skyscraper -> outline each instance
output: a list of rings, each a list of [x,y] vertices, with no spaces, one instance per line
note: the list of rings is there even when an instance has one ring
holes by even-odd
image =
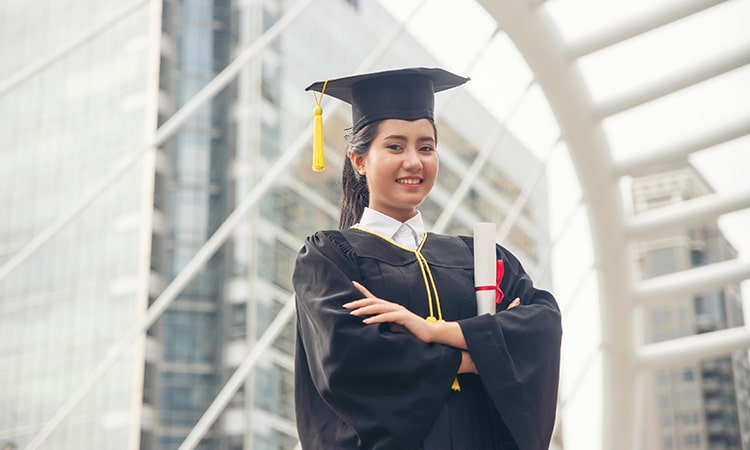
[[[5,268],[38,236],[77,206],[88,202],[34,252],[0,281],[0,445],[11,442],[23,449],[84,382],[98,362],[106,358],[113,346],[132,328],[145,309],[148,285],[148,247],[152,210],[150,191],[153,174],[153,157],[146,155],[146,144],[155,131],[158,77],[159,38],[158,12],[145,2],[124,8],[119,1],[38,2],[31,9],[26,2],[11,1],[0,5],[0,45],[3,56],[0,71],[3,87],[0,97],[0,208],[3,218],[0,228],[0,263]],[[46,439],[46,448],[105,448],[137,439],[144,342],[140,339],[131,345]],[[116,176],[103,181],[116,167],[129,167]]]
[[[747,351],[739,351],[719,357],[706,359],[687,365],[659,370],[647,379],[645,430],[644,436],[646,448],[666,450],[687,449],[724,450],[750,448],[750,368]],[[658,305],[645,307],[645,342],[655,342],[744,325],[739,285],[730,285],[692,297],[662,299]],[[667,234],[640,244],[639,259],[642,276],[648,278],[734,258],[735,251],[721,233],[716,223],[706,223],[699,226],[687,227],[679,233]],[[711,187],[689,163],[654,169],[654,173],[634,179],[632,188],[635,213],[661,207],[712,193]]]
[[[436,64],[436,60],[405,32],[378,54],[384,30],[397,32],[400,26],[375,2],[327,0],[324,8],[309,8],[279,36],[261,47],[231,82],[154,149],[149,149],[178,111],[182,111],[203,87],[245,50],[257,43],[297,5],[297,1],[167,0],[160,2],[137,2],[125,7],[116,1],[42,2],[31,13],[20,1],[0,5],[0,47],[5,57],[0,79],[11,79],[41,60],[49,61],[0,93],[0,203],[5,219],[0,224],[0,264],[8,264],[57,218],[70,213],[71,221],[55,229],[48,240],[0,280],[0,444],[11,442],[23,448],[49,424],[55,425],[41,447],[60,449],[173,449],[180,444],[291,294],[291,270],[303,237],[318,228],[335,228],[340,186],[338,180],[348,113],[331,103],[325,107],[329,170],[313,175],[307,153],[295,159],[262,195],[231,235],[144,336],[128,338],[154,302],[228,216],[248,196],[260,191],[270,167],[302,142],[312,116],[313,98],[301,89],[312,80],[351,73],[368,57],[375,56],[367,69]],[[496,143],[486,140],[500,124],[465,90],[438,100],[441,166],[438,184],[422,209],[427,225],[442,223],[446,232],[468,234],[474,221],[504,222],[526,179],[525,171],[538,162],[507,130]],[[289,324],[260,361],[201,444],[205,449],[290,449],[296,442],[292,390],[293,322]],[[504,244],[520,255],[530,269],[543,261],[547,244],[545,186],[540,187],[520,213]],[[474,159],[486,147],[492,153],[464,198],[452,200]],[[123,342],[127,349],[101,377],[94,370]],[[68,412],[62,407],[90,379],[92,388]]]

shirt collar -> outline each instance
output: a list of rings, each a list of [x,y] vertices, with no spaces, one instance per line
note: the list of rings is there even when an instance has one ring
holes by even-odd
[[[379,234],[387,238],[392,240],[399,229],[404,225],[412,229],[415,233],[417,246],[421,242],[425,233],[424,224],[422,219],[421,212],[417,211],[417,214],[403,223],[386,215],[368,207],[365,207],[361,220],[356,226],[365,230]]]

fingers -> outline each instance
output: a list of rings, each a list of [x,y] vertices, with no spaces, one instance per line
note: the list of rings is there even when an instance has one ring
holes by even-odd
[[[373,315],[362,320],[362,322],[366,324],[385,323],[396,323],[399,319],[399,312],[393,311],[394,312],[389,312]]]
[[[367,297],[375,297],[370,291],[361,284],[355,281],[352,281],[352,283],[361,293]]]
[[[344,304],[343,307],[347,309],[352,310],[356,309],[375,304],[386,304],[391,303],[381,299],[373,297],[369,297],[361,299],[352,301]]]
[[[361,284],[353,280],[352,283],[365,297],[365,298],[346,303],[342,306],[349,310],[351,314],[356,316],[375,315],[396,311],[402,306],[379,298],[375,296],[366,288]]]
[[[382,299],[377,297],[361,284],[353,280],[352,283],[356,289],[360,291],[366,298],[361,299],[350,302],[343,304],[344,308],[348,309],[353,312],[364,307],[376,304],[387,305],[397,305],[393,303]],[[362,315],[360,314],[354,314],[357,315]]]
[[[403,322],[399,325],[404,331],[409,331],[407,327],[402,326],[408,321],[418,317],[409,311],[402,305],[379,298],[374,295],[360,283],[353,281],[351,282],[357,290],[365,296],[365,298],[349,302],[343,305],[353,316],[369,316],[362,321],[366,324],[385,323],[394,323]]]
[[[405,309],[399,305],[383,301],[370,302],[369,299],[364,299],[364,303],[362,300],[353,302],[344,306],[350,310],[350,314],[357,316],[374,315],[400,311]]]
[[[380,299],[375,296],[366,288],[361,284],[353,280],[352,283],[356,289],[360,291],[366,298],[361,299],[346,303],[343,307],[352,311],[362,307],[370,305],[376,302],[384,302],[384,300]]]

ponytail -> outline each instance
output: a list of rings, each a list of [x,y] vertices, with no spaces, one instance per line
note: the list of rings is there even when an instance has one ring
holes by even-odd
[[[369,205],[369,192],[365,176],[360,175],[354,168],[349,156],[351,152],[360,155],[365,155],[368,151],[373,140],[377,134],[379,121],[365,126],[355,133],[347,135],[348,147],[344,157],[342,176],[342,187],[343,193],[340,211],[339,224],[339,229],[346,229],[359,222],[365,207]]]
[[[348,156],[345,156],[344,166],[342,174],[342,180],[343,196],[340,210],[339,225],[339,229],[346,229],[359,222],[365,207],[369,204],[369,192],[366,181],[364,176],[359,175],[353,168]]]

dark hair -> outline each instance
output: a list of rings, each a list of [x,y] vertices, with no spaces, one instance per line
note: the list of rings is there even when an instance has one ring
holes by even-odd
[[[342,175],[342,187],[343,193],[340,211],[339,224],[339,229],[347,229],[358,222],[365,208],[369,203],[369,192],[365,176],[360,175],[354,168],[349,156],[351,152],[360,155],[365,155],[378,132],[380,121],[365,125],[357,132],[345,136],[348,144],[345,154]]]
[[[343,192],[339,220],[339,229],[346,229],[359,222],[365,207],[369,205],[369,191],[365,176],[359,174],[354,168],[349,156],[352,152],[362,156],[366,155],[379,130],[379,124],[383,121],[378,121],[366,125],[356,132],[346,136],[348,146],[345,154],[342,175],[342,188]],[[437,144],[437,130],[434,121],[430,120],[435,134],[435,144]]]

